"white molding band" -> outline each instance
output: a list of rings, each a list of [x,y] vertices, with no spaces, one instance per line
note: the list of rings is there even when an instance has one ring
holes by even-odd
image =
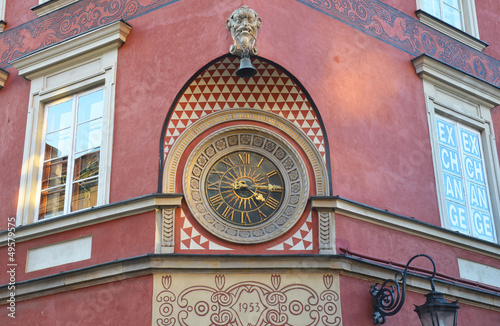
[[[56,44],[9,62],[19,71],[19,75],[31,80],[47,73],[45,68],[52,68],[61,63],[69,65],[76,59],[82,61],[86,59],[118,48],[125,42],[127,37],[132,27],[123,21],[116,21]]]
[[[458,248],[500,259],[500,247],[496,244],[481,240],[433,225],[404,216],[392,213],[379,209],[351,201],[338,197],[311,197],[312,208],[319,210],[332,210],[334,213],[382,226],[408,234],[435,241]]]
[[[488,44],[477,38],[444,22],[441,20],[421,10],[417,10],[416,14],[420,22],[462,43],[476,50],[481,51],[488,46]]]
[[[42,2],[38,5],[30,9],[36,14],[39,17],[43,16],[67,6],[80,0],[47,0],[43,2]]]
[[[139,214],[144,212],[153,211],[158,208],[164,209],[180,207],[183,196],[180,194],[155,194],[141,197],[129,200],[82,210],[54,218],[46,219],[30,224],[20,226],[16,228],[16,243],[21,242],[87,226],[102,223],[116,219]],[[8,232],[5,230],[0,233],[0,247],[8,245]]]
[[[421,78],[431,80],[440,83],[451,84],[454,88],[467,94],[475,99],[480,99],[486,102],[485,104],[492,108],[500,104],[500,88],[474,77],[424,54],[413,59],[412,61],[417,73]]]
[[[270,256],[251,257],[245,256],[218,256],[204,255],[200,256],[186,255],[146,255],[102,264],[87,268],[66,272],[31,280],[16,283],[16,302],[86,287],[109,283],[141,276],[152,275],[158,273],[193,273],[194,277],[197,273],[246,272],[266,272],[274,274],[293,270],[294,273],[307,272],[311,269],[317,271],[322,270],[329,273],[336,273],[374,283],[394,277],[395,272],[400,270],[354,258],[343,256]],[[439,280],[435,280],[436,290],[445,294],[448,300],[455,300],[459,298],[461,302],[482,308],[500,310],[500,294]],[[408,290],[423,294],[431,291],[427,277],[411,274],[407,279]],[[6,303],[9,296],[8,285],[2,285],[0,289],[0,301]]]

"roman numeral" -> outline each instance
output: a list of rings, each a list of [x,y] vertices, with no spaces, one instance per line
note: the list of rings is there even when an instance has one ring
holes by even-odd
[[[217,209],[222,205],[223,201],[222,195],[218,194],[213,196],[209,199],[211,205],[214,207],[217,206],[216,209]]]
[[[277,174],[277,172],[278,171],[274,170],[270,172],[269,171],[266,175],[268,176],[266,177],[270,177],[273,176]]]
[[[274,210],[278,208],[280,203],[276,200],[273,198],[269,197],[265,204],[267,206]]]
[[[235,165],[229,157],[225,157],[220,161],[229,167],[233,167]]]
[[[250,163],[250,154],[246,153],[242,154],[238,154],[240,159],[239,164],[244,164],[249,165]]]
[[[214,169],[211,170],[210,173],[218,175],[220,177],[222,177],[223,176],[225,172],[223,171],[219,171],[214,168]]]
[[[261,167],[260,166],[262,163],[264,159],[263,156],[257,165],[257,167]]]
[[[247,224],[246,220],[247,222],[248,220],[248,224],[251,224],[251,220],[249,215],[248,212],[242,212],[241,215],[241,223],[243,224]]]
[[[207,186],[207,190],[218,190],[219,184],[219,182],[212,182],[214,183],[209,183]]]
[[[229,219],[229,215],[231,217],[230,220],[233,221],[234,217],[234,211],[231,207],[227,206],[225,210],[223,211],[222,216],[227,219]]]

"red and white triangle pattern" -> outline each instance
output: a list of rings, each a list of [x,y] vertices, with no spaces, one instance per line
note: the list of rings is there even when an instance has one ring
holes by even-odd
[[[272,65],[257,58],[252,58],[252,63],[259,72],[255,77],[248,79],[239,78],[234,75],[239,63],[239,59],[234,57],[227,57],[216,62],[195,78],[180,98],[171,116],[164,139],[164,160],[168,154],[170,149],[180,135],[193,123],[202,117],[216,111],[232,108],[247,107],[269,111],[289,120],[301,129],[309,137],[325,161],[325,148],[324,137],[317,116],[306,96],[295,82],[283,72]],[[207,239],[198,232],[188,220],[182,211],[181,222],[179,229],[181,239],[179,250],[232,250]],[[310,215],[307,220],[295,234],[283,243],[268,249],[278,251],[312,251],[312,223]]]
[[[180,98],[169,121],[164,140],[164,159],[180,134],[191,124],[200,118],[215,111],[229,108],[242,107],[248,107],[270,111],[289,120],[302,129],[315,145],[322,156],[325,160],[325,148],[324,137],[317,116],[307,98],[298,85],[282,71],[268,63],[252,57],[252,63],[259,72],[254,78],[245,79],[236,77],[235,72],[239,63],[239,59],[234,57],[227,57],[216,62],[195,78]]]
[[[217,244],[209,240],[203,236],[196,230],[185,216],[183,209],[181,207],[181,221],[182,225],[180,229],[180,249],[183,250],[232,250],[232,249]]]
[[[291,251],[313,251],[313,239],[312,218],[310,213],[306,221],[302,226],[295,234],[285,241],[273,247],[266,249],[268,250]]]

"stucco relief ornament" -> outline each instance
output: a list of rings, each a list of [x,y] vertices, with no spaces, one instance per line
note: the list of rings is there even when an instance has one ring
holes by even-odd
[[[230,53],[242,57],[252,55],[257,55],[258,51],[255,45],[257,40],[257,33],[263,23],[254,10],[247,6],[242,6],[231,14],[226,23],[226,27],[231,33],[234,43],[230,48]]]

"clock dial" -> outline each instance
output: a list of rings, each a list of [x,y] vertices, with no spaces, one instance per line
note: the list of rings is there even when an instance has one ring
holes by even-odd
[[[262,154],[248,151],[237,151],[221,157],[210,168],[205,181],[205,190],[209,205],[217,215],[230,223],[243,226],[256,225],[264,222],[273,217],[282,204],[285,191],[284,181],[281,173],[276,165]]]
[[[186,201],[190,211],[200,224],[213,234],[223,239],[238,243],[257,243],[274,239],[290,229],[300,218],[307,204],[309,185],[306,169],[296,150],[280,137],[263,128],[252,126],[232,126],[220,130],[202,140],[193,150],[187,159],[183,184]]]

